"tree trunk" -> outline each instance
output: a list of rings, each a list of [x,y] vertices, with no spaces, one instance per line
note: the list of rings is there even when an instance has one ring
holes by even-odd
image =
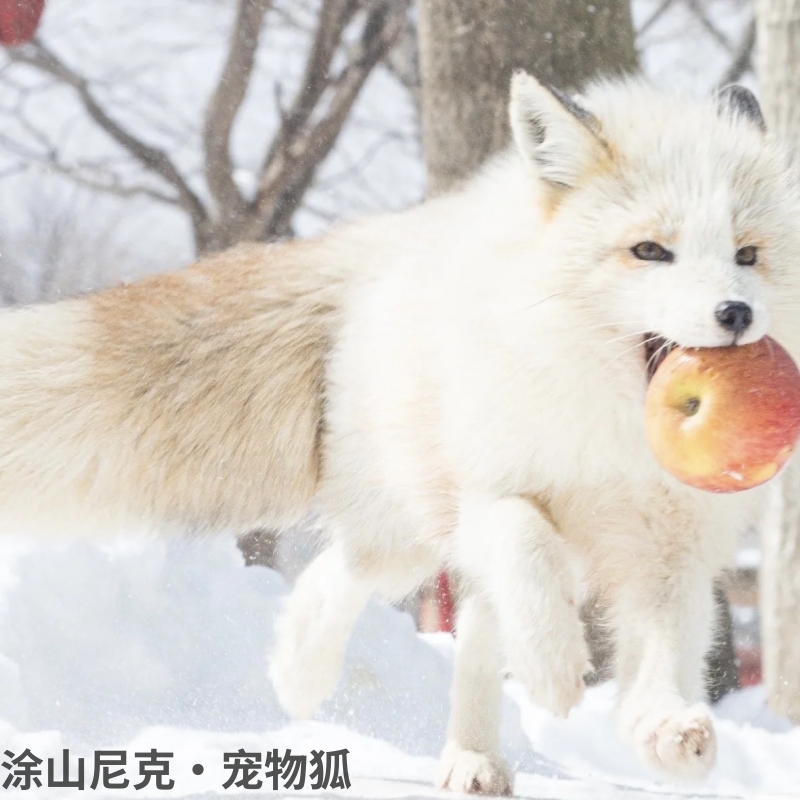
[[[800,724],[800,620],[797,615],[800,604],[800,470],[792,465],[784,474],[782,484],[773,491],[770,506],[762,524],[762,560],[759,578],[759,598],[761,618],[762,672],[769,704],[772,710]]]
[[[796,152],[800,147],[800,69],[800,0],[758,0],[756,5],[757,25],[757,53],[756,66],[760,86],[762,108],[769,130],[793,146]]]
[[[800,570],[800,466],[789,466],[783,477],[782,498],[777,496],[762,526],[762,564],[759,578],[762,634],[763,674],[771,709],[800,723]],[[757,23],[757,69],[764,115],[770,131],[793,147],[795,160],[800,149],[800,0],[758,0],[756,7]]]
[[[629,0],[419,0],[419,29],[423,141],[430,193],[445,191],[474,171],[486,158],[506,146],[509,136],[507,102],[511,73],[522,68],[562,89],[574,89],[595,76],[636,70],[637,62]]]

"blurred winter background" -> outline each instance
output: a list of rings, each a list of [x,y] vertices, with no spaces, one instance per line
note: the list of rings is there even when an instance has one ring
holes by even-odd
[[[211,202],[205,175],[203,139],[206,107],[220,77],[236,10],[234,0],[48,0],[38,37],[69,73],[39,68],[42,52],[9,55],[0,51],[0,280],[5,303],[51,299],[150,272],[175,268],[192,260],[196,251],[188,212],[176,205],[176,189],[108,134],[87,107],[87,96],[135,140],[163,150],[204,205]],[[335,220],[409,205],[423,198],[425,186],[416,98],[418,75],[413,10],[397,43],[369,75],[329,155],[321,162],[286,231],[302,237],[318,233]],[[703,93],[732,77],[751,82],[752,12],[750,0],[635,0],[633,8],[643,69],[655,82]],[[295,94],[307,64],[320,4],[319,0],[277,0],[267,12],[247,92],[231,138],[235,182],[244,196],[251,196],[265,152]]]
[[[384,48],[379,38],[394,21],[351,14],[329,42],[330,80],[307,107],[297,100],[319,54],[321,0],[278,0],[266,4],[258,44],[231,132],[231,187],[214,170],[214,140],[209,102],[223,97],[215,124],[225,126],[223,74],[238,7],[232,0],[48,0],[36,42],[11,51],[0,49],[0,302],[7,305],[51,300],[184,265],[218,244],[226,213],[239,221],[289,155],[302,149],[302,137],[320,128],[327,146],[303,157],[302,176],[290,175],[260,222],[267,237],[313,236],[338,220],[408,206],[426,195],[418,109],[418,61],[413,6]],[[238,551],[225,542],[199,551],[165,544],[31,551],[8,545],[8,574],[2,583],[0,714],[6,733],[57,728],[59,735],[38,733],[45,750],[65,742],[133,741],[143,724],[259,730],[260,719],[286,723],[262,683],[269,616],[284,588],[280,578],[252,569],[242,578]],[[397,773],[428,778],[443,733],[450,645],[421,649],[406,618],[372,607],[350,655],[347,690],[322,718],[428,759]],[[733,80],[753,86],[754,9],[750,0],[633,0],[633,11],[642,70],[656,83],[702,94]],[[612,733],[590,721],[595,706],[605,712],[611,701],[600,688],[582,715],[563,725],[524,705],[512,707],[504,741],[522,768],[538,768],[529,746],[586,774],[627,774],[633,782],[643,777],[635,763],[597,760]],[[774,789],[796,781],[797,739],[768,739],[785,724],[764,715],[762,699],[754,695],[727,715],[739,722],[767,723],[740,741],[732,723],[721,728],[730,745],[714,790]],[[755,576],[759,554],[755,539],[743,543],[741,564],[729,585],[744,683],[759,681]],[[316,532],[310,529],[274,542],[259,532],[248,560],[276,564],[289,579],[313,550]],[[335,114],[350,69],[371,46],[376,57],[342,116]],[[294,727],[292,737],[319,747],[324,729]],[[403,723],[382,716],[382,706],[412,704]],[[172,747],[212,747],[188,736]],[[771,758],[779,765],[767,780],[759,766]]]

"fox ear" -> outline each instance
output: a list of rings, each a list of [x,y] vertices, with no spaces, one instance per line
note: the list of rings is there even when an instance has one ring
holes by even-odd
[[[543,84],[527,73],[520,71],[513,76],[511,85],[510,122],[514,141],[522,156],[542,179],[557,187],[574,187],[597,159],[604,145],[598,134],[600,125],[594,116],[565,94]]]
[[[717,94],[717,102],[720,112],[735,116],[743,117],[762,131],[766,132],[766,124],[758,101],[753,93],[745,87],[733,84],[722,88]]]

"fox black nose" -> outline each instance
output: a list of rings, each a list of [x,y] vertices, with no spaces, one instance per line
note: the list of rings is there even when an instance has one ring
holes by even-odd
[[[724,329],[732,332],[737,335],[742,333],[751,325],[753,318],[752,308],[747,303],[736,301],[726,301],[719,304],[715,311],[715,317],[718,322]]]

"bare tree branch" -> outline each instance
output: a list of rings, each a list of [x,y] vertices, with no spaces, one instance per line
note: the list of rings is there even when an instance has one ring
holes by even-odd
[[[230,155],[230,136],[233,125],[247,91],[255,61],[255,55],[264,18],[273,0],[240,0],[231,38],[228,55],[217,85],[207,107],[204,131],[204,141],[206,161],[206,177],[210,193],[216,204],[218,215],[235,218],[243,214],[245,205],[233,177],[233,167]]]
[[[156,173],[177,190],[180,205],[189,213],[196,226],[201,225],[207,220],[207,213],[199,199],[179,172],[165,151],[142,142],[109,116],[95,98],[86,79],[65,64],[36,38],[32,43],[8,50],[8,55],[12,60],[33,66],[57,79],[61,83],[71,86],[75,90],[89,115],[93,121],[148,169]]]
[[[333,57],[340,44],[343,31],[359,7],[359,0],[325,0],[321,9],[314,39],[310,48],[309,57],[301,84],[301,88],[290,110],[282,113],[282,123],[268,154],[264,164],[270,163],[288,140],[292,139],[307,121],[331,81],[330,68]]]
[[[53,154],[53,150],[43,154],[39,151],[26,147],[26,145],[0,132],[0,143],[5,149],[19,157],[28,161],[33,161],[46,163]]]
[[[736,49],[731,63],[719,82],[718,86],[724,86],[738,81],[747,72],[752,69],[752,56],[754,51],[756,39],[756,24],[754,18],[748,25],[745,30],[741,40]]]
[[[419,115],[420,99],[420,73],[417,30],[408,18],[403,31],[394,46],[390,48],[384,60],[384,64],[395,77],[410,93],[414,101],[415,112]]]
[[[694,15],[706,30],[723,48],[729,52],[733,52],[733,46],[729,39],[718,29],[707,15],[701,6],[699,0],[684,0]]]
[[[222,71],[206,107],[202,138],[203,174],[212,202],[209,208],[190,186],[191,175],[180,172],[166,150],[148,144],[107,113],[97,98],[98,87],[59,58],[40,39],[7,52],[11,61],[34,67],[50,81],[73,89],[90,119],[140,165],[171,188],[164,191],[145,180],[124,179],[125,171],[98,161],[75,163],[61,155],[58,147],[26,119],[26,87],[16,86],[17,104],[0,112],[12,115],[18,124],[17,134],[0,133],[0,142],[23,162],[37,161],[87,187],[122,196],[145,195],[160,202],[181,206],[191,218],[196,246],[200,253],[221,249],[241,241],[284,236],[291,230],[291,218],[321,165],[334,145],[368,76],[390,51],[407,27],[410,0],[320,0],[301,7],[316,22],[300,86],[288,108],[284,108],[276,81],[279,124],[255,175],[255,192],[247,198],[237,185],[230,145],[231,134],[253,76],[260,35],[267,14],[273,10],[273,0],[239,0]],[[4,84],[14,78],[0,75]],[[299,13],[300,1],[291,12]]]
[[[405,140],[403,136],[395,131],[384,131],[366,150],[362,151],[357,159],[347,158],[349,163],[339,171],[326,177],[325,179],[317,181],[316,186],[320,188],[332,187],[341,182],[346,181],[357,180],[363,170],[389,142],[401,142]]]
[[[663,15],[675,2],[675,0],[662,0],[662,2],[644,22],[636,33],[637,37],[643,36]]]
[[[405,26],[408,3],[404,0],[382,0],[372,4],[365,21],[360,42],[355,48],[347,65],[338,76],[330,82],[331,97],[324,116],[312,128],[297,131],[290,127],[283,137],[278,137],[261,175],[258,193],[254,203],[255,217],[248,233],[251,238],[266,235],[276,236],[282,233],[301,196],[311,182],[317,168],[330,151],[364,83],[377,63],[382,59],[401,34]],[[257,232],[257,227],[266,225],[269,229]],[[295,133],[290,141],[285,138],[288,133]]]
[[[144,185],[127,185],[122,183],[116,175],[104,172],[109,175],[109,180],[101,180],[86,174],[86,170],[91,170],[93,166],[81,164],[74,167],[64,164],[55,158],[46,162],[47,167],[69,178],[74,182],[88,188],[121,197],[146,196],[159,202],[172,205],[180,205],[177,196],[169,195]]]
[[[317,14],[318,10],[316,0],[293,0],[292,4],[280,4],[273,9],[276,18],[287,27],[302,31],[310,34],[314,29],[313,21]]]

